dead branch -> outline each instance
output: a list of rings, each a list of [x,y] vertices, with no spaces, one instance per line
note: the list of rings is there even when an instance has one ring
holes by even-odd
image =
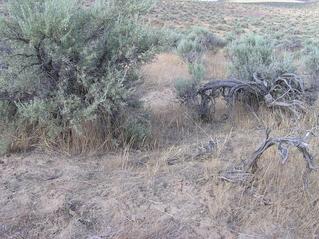
[[[304,112],[306,107],[303,101],[304,89],[302,80],[296,74],[284,74],[272,81],[268,81],[264,79],[256,74],[252,75],[254,80],[245,82],[234,79],[226,80],[217,80],[211,81],[201,87],[197,92],[201,99],[200,108],[200,113],[203,118],[207,117],[209,113],[209,107],[214,107],[215,98],[222,96],[229,105],[233,106],[236,100],[254,97],[259,102],[264,102],[266,106],[270,108],[273,107],[287,109],[297,116],[300,112]]]
[[[258,160],[267,149],[275,145],[276,145],[282,159],[282,164],[285,164],[287,162],[289,155],[289,149],[291,146],[295,147],[302,153],[303,157],[306,162],[307,168],[312,171],[313,170],[317,170],[317,167],[315,165],[313,156],[309,152],[308,144],[306,141],[309,135],[309,132],[303,137],[286,137],[274,138],[270,137],[270,130],[267,130],[266,137],[264,142],[254,153],[251,158],[246,164],[246,171],[251,171],[255,172],[258,167]]]
[[[217,81],[212,81],[206,84],[198,90],[197,94],[201,97],[200,108],[200,114],[202,118],[208,117],[209,111],[210,106],[214,107],[214,103],[216,98],[222,96],[229,105],[233,105],[240,94],[248,96],[249,95],[253,95],[258,98],[258,97],[263,96],[267,94],[267,90],[263,84],[259,84],[255,82],[244,82],[236,80],[215,80]]]
[[[309,146],[307,141],[312,132],[307,132],[306,136],[300,137],[284,137],[274,138],[270,137],[270,132],[271,132],[268,128],[266,131],[266,137],[264,141],[252,155],[250,159],[244,162],[242,166],[238,166],[233,169],[228,170],[220,174],[220,179],[230,182],[243,182],[255,174],[258,168],[258,161],[263,154],[266,150],[273,146],[277,146],[281,159],[282,164],[286,164],[288,162],[289,152],[290,147],[295,147],[301,152],[306,163],[307,172],[310,172],[318,170],[318,168],[315,164],[315,160],[313,156],[309,151]]]

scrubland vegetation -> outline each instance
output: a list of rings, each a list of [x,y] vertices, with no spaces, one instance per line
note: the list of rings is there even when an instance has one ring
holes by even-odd
[[[14,0],[1,3],[0,40],[0,181],[0,238],[258,238],[319,238],[318,128],[319,26],[319,3],[295,4],[240,4],[216,2],[112,0],[87,1],[39,0]]]

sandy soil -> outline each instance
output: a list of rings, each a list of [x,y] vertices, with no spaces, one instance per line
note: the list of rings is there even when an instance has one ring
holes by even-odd
[[[0,234],[2,239],[17,238],[74,238],[78,239],[118,238],[236,238],[231,226],[223,223],[222,218],[215,220],[208,206],[216,196],[212,179],[213,172],[209,172],[207,165],[214,166],[217,162],[210,156],[207,160],[203,160],[203,153],[198,159],[200,149],[207,141],[203,140],[202,144],[187,145],[161,152],[144,153],[140,152],[125,152],[115,155],[110,154],[102,157],[79,157],[69,158],[39,153],[5,157],[0,159],[0,209]],[[232,152],[233,145],[228,144],[224,151]],[[216,151],[211,151],[206,156],[213,155]]]
[[[212,239],[289,238],[319,238],[318,222],[319,208],[317,203],[318,173],[313,174],[307,191],[303,190],[301,175],[305,164],[299,154],[294,154],[287,166],[281,165],[275,152],[271,150],[265,157],[254,182],[241,185],[224,182],[218,176],[220,171],[248,157],[262,140],[263,131],[253,128],[229,129],[228,133],[221,125],[213,130],[205,129],[207,136],[194,133],[192,140],[187,142],[156,151],[145,152],[128,150],[102,156],[68,157],[50,154],[37,153],[14,155],[0,158],[0,239],[24,238],[89,239],[157,238],[167,239],[208,238]],[[210,141],[216,142],[209,149]]]

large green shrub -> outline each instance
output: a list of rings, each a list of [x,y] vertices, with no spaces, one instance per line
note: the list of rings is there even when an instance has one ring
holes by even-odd
[[[230,45],[228,49],[228,53],[231,61],[231,72],[237,79],[245,81],[252,81],[254,74],[258,74],[267,80],[275,79],[277,77],[285,73],[291,73],[295,71],[293,64],[293,58],[288,54],[284,52],[279,53],[275,51],[274,44],[271,40],[261,36],[253,34],[249,34],[237,40],[233,41]]]
[[[4,105],[15,108],[7,117],[11,117],[20,128],[32,126],[33,131],[41,128],[41,134],[54,140],[70,130],[74,134],[81,134],[83,123],[89,121],[99,122],[98,128],[102,135],[116,137],[120,135],[118,127],[124,127],[132,124],[124,123],[128,120],[123,112],[131,112],[126,109],[137,106],[136,100],[132,100],[132,91],[134,82],[137,78],[136,71],[138,64],[148,59],[159,46],[165,46],[172,38],[159,30],[155,30],[143,24],[141,19],[151,5],[151,1],[129,0],[99,0],[86,7],[81,0],[10,0],[8,6],[8,14],[1,19],[0,32],[0,37],[10,44],[12,51],[6,58],[5,63],[8,69],[0,74],[0,100],[5,101]],[[139,140],[141,136],[130,136]],[[141,109],[135,107],[135,113]]]

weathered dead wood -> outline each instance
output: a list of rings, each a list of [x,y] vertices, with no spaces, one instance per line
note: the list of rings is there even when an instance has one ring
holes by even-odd
[[[246,96],[253,95],[257,98],[266,94],[267,94],[267,90],[264,86],[254,82],[244,82],[236,80],[216,80],[210,82],[206,84],[198,90],[197,94],[201,97],[200,106],[200,114],[202,118],[206,118],[209,114],[210,110],[209,108],[215,106],[215,99],[221,96],[224,98],[227,104],[232,106],[234,104],[240,93],[244,93]]]
[[[258,101],[256,102],[264,102],[267,107],[274,107],[287,109],[296,115],[299,115],[299,112],[304,112],[306,108],[302,100],[303,99],[304,89],[302,80],[296,74],[285,74],[272,81],[267,81],[256,74],[254,74],[254,81],[249,81],[245,82],[234,79],[226,80],[217,80],[211,81],[201,87],[197,93],[201,97],[200,110],[201,118],[206,118],[210,112],[209,107],[214,107],[215,99],[221,96],[224,98],[228,105],[233,106],[236,101],[240,98],[244,99],[248,99],[252,97]]]
[[[252,155],[250,159],[244,162],[242,165],[234,167],[234,169],[226,170],[220,174],[220,179],[230,182],[236,183],[237,182],[245,182],[250,178],[257,172],[258,166],[258,161],[265,151],[271,147],[276,145],[281,157],[282,164],[286,164],[288,162],[289,152],[290,147],[295,147],[301,152],[306,163],[307,173],[318,170],[319,169],[315,164],[315,160],[313,156],[309,151],[309,146],[307,141],[312,132],[307,132],[306,136],[300,137],[284,137],[274,138],[270,137],[270,131],[268,128],[266,131],[266,138],[265,140]],[[305,177],[305,181],[307,180]]]
[[[309,150],[307,140],[312,132],[308,132],[304,137],[286,137],[274,138],[270,137],[270,130],[267,130],[266,134],[266,138],[264,142],[254,153],[251,158],[246,164],[246,171],[250,171],[254,172],[258,167],[258,160],[267,149],[271,147],[276,145],[282,159],[282,164],[285,164],[287,162],[289,155],[289,148],[293,146],[297,148],[301,152],[306,163],[308,169],[312,171],[313,170],[317,170],[317,167],[315,166],[314,159]]]

